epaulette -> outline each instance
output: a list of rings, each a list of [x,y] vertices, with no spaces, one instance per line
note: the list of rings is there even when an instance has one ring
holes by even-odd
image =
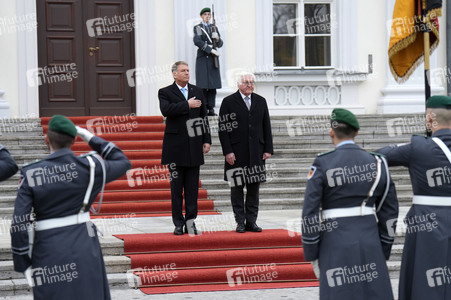
[[[23,169],[24,167],[28,167],[29,166],[37,163],[43,161],[43,159],[39,160],[38,158],[37,160],[27,163],[23,165]]]
[[[321,153],[317,155],[318,157],[321,156],[327,155],[327,154],[335,152],[335,149],[333,150]]]
[[[422,137],[427,139],[428,138],[426,134],[413,134],[413,136],[417,136]]]

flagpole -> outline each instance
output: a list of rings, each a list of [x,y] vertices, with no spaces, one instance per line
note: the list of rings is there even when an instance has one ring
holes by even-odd
[[[423,33],[424,45],[424,60],[425,94],[425,115],[426,113],[426,105],[427,101],[431,95],[430,78],[430,43],[429,45],[430,39],[429,32],[430,30],[427,25],[427,5],[426,0],[422,0],[422,20],[425,29]],[[432,133],[426,126],[426,136],[430,137]]]
[[[425,103],[431,95],[430,78],[430,43],[429,45],[430,39],[430,30],[427,26],[427,7],[426,0],[422,0],[422,21],[425,27],[424,34],[424,64],[425,86]]]

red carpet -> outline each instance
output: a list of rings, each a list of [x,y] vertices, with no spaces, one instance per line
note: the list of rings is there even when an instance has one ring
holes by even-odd
[[[286,230],[279,229],[275,230],[264,230],[260,233],[247,232],[242,235],[231,231],[209,232],[204,233],[200,236],[191,236],[186,234],[182,236],[175,236],[171,233],[149,234],[115,235],[124,241],[124,254],[130,257],[132,270],[127,276],[130,284],[136,284],[145,294],[232,290],[278,288],[318,286],[318,281],[313,272],[311,264],[304,261],[302,245],[300,236],[290,236]]]
[[[125,153],[132,163],[132,170],[117,180],[106,185],[103,202],[101,208],[100,214],[91,216],[95,218],[112,218],[126,215],[139,217],[160,216],[171,216],[171,198],[168,166],[161,166],[161,151],[165,125],[162,117],[157,116],[143,117],[129,116],[110,116],[70,117],[74,124],[87,129],[106,140],[113,142]],[[203,189],[200,182],[198,203],[199,215],[210,214],[217,214],[214,210],[213,201],[207,199],[207,191]],[[72,149],[77,155],[91,151],[89,145],[77,137]],[[45,134],[47,130],[50,118],[45,117],[40,120]]]

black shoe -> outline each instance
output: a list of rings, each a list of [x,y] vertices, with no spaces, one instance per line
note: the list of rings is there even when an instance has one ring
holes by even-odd
[[[174,231],[174,235],[183,235],[183,226],[176,226]]]
[[[253,223],[251,224],[246,224],[246,231],[257,232],[261,232],[262,230],[263,229],[256,224],[257,223]]]
[[[239,233],[244,233],[246,231],[245,228],[244,224],[238,224],[236,228],[236,232]]]
[[[190,235],[200,235],[202,234],[200,230],[197,229],[195,224],[194,221],[195,220],[187,220],[186,222],[185,229],[185,233],[188,233]]]
[[[214,109],[211,109],[210,111],[209,109],[208,116],[217,116],[217,115],[214,111]]]

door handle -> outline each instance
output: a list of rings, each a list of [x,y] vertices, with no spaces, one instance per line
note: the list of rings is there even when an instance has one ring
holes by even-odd
[[[90,51],[89,55],[92,56],[93,56],[93,52],[96,51],[97,51],[101,48],[97,47],[89,47],[89,51]]]

